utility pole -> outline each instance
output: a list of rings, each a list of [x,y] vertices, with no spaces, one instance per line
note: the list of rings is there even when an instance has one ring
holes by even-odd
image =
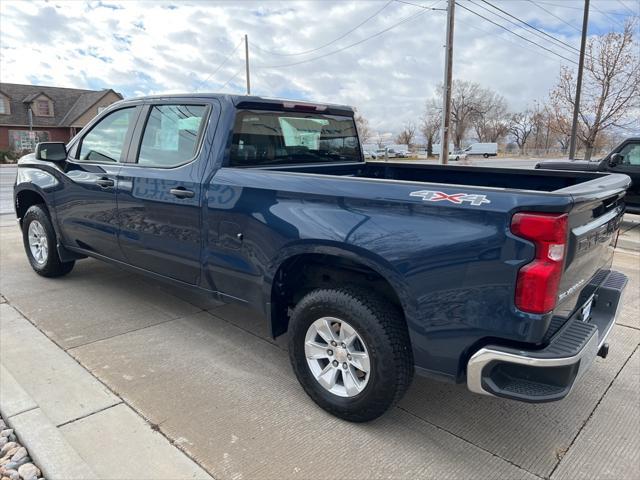
[[[586,47],[586,41],[588,26],[589,6],[590,0],[585,0],[583,19],[581,43],[579,62],[577,78],[575,101],[574,106],[572,127],[570,140],[569,159],[571,160],[575,159],[577,130],[578,126],[578,118],[579,112],[582,83],[584,64],[584,59]]]
[[[247,95],[251,95],[250,80],[249,56],[249,51],[248,36],[249,35],[245,34],[245,49],[246,71],[246,87]]]
[[[441,133],[441,147],[439,164],[448,164],[449,147],[450,107],[451,101],[452,79],[453,45],[454,25],[454,16],[455,0],[448,0],[447,13],[447,24],[446,33],[445,56],[444,80],[443,103],[442,122]]]

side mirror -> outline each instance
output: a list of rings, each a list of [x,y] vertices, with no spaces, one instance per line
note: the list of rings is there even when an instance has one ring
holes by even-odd
[[[36,145],[35,153],[35,157],[37,160],[41,160],[53,162],[59,162],[67,160],[67,152],[65,143],[61,142],[43,142]]]
[[[609,166],[613,167],[622,163],[623,163],[624,157],[622,154],[618,153],[613,153],[615,154],[612,154],[609,160]]]

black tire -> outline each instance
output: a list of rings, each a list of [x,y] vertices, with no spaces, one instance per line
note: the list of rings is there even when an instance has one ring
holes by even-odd
[[[485,159],[489,157],[489,154],[485,153],[484,155],[483,153],[483,156]]]
[[[310,292],[299,301],[292,313],[289,330],[289,355],[295,374],[306,392],[319,406],[337,417],[354,422],[366,422],[379,417],[401,399],[412,381],[414,369],[410,340],[403,316],[397,307],[379,296],[360,288],[345,287],[333,289],[318,289]],[[361,392],[352,397],[341,397],[324,388],[314,377],[307,362],[304,345],[307,331],[311,324],[322,317],[335,317],[349,323],[363,339],[370,358],[371,368],[367,384]]]
[[[57,249],[57,238],[49,217],[48,213],[43,205],[34,205],[28,209],[22,220],[23,243],[27,257],[31,266],[36,273],[45,277],[58,277],[68,274],[74,267],[75,261],[67,262],[61,262]],[[35,258],[31,250],[29,243],[29,227],[33,221],[37,221],[42,227],[45,234],[48,252],[46,258],[43,262],[38,262]]]

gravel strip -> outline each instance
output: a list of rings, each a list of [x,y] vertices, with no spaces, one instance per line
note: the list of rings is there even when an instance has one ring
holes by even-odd
[[[8,428],[4,421],[0,416],[0,480],[43,480],[40,469],[34,465],[26,449],[18,441],[13,429]]]

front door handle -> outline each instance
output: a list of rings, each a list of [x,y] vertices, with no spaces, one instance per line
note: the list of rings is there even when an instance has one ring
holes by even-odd
[[[173,195],[179,198],[191,198],[195,195],[193,191],[188,190],[183,187],[179,187],[175,188],[171,188],[169,192]]]
[[[114,180],[106,177],[103,177],[96,180],[96,184],[102,188],[104,188],[113,187],[115,184]]]

